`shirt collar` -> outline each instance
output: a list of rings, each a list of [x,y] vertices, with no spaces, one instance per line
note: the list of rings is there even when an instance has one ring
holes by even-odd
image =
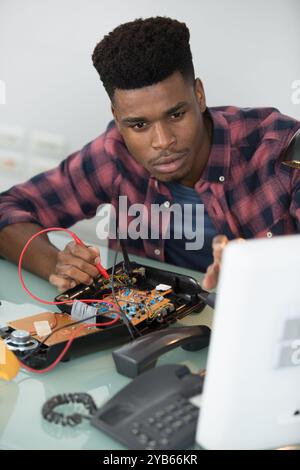
[[[229,127],[228,123],[221,111],[207,107],[205,113],[211,120],[213,125],[212,136],[212,143],[210,152],[206,166],[198,182],[205,181],[220,183],[224,182],[227,178],[230,160],[231,146]]]

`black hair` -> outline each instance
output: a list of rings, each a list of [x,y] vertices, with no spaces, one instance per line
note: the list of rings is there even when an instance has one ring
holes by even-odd
[[[93,63],[110,98],[113,99],[115,89],[135,89],[155,84],[167,78],[178,70],[185,79],[193,82],[195,78],[191,52],[189,42],[190,34],[186,24],[167,17],[153,17],[145,19],[140,18],[120,25],[107,35],[96,45],[92,57]]]

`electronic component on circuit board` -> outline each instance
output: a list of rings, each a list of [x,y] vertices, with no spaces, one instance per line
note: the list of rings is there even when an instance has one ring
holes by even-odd
[[[73,307],[69,302],[59,306],[60,312],[46,312],[10,322],[5,330],[1,330],[0,337],[4,338],[11,349],[16,346],[15,352],[31,367],[42,369],[49,366],[59,355],[68,342],[72,343],[63,358],[64,361],[86,353],[117,346],[130,340],[158,329],[164,328],[192,312],[200,312],[205,305],[198,295],[202,290],[198,282],[193,278],[179,274],[137,264],[132,262],[125,270],[124,263],[120,263],[115,266],[112,277],[112,268],[107,271],[110,275],[109,280],[100,276],[94,280],[93,284],[88,286],[81,284],[67,291],[60,294],[55,298],[56,302],[66,302],[73,301]],[[89,304],[82,303],[86,299],[91,300]],[[21,338],[22,334],[26,335],[27,340]]]

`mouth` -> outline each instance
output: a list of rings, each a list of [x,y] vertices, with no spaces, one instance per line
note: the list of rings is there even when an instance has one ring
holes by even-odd
[[[172,173],[176,171],[182,166],[186,156],[187,156],[187,152],[183,152],[183,153],[175,155],[174,154],[169,156],[164,157],[159,160],[153,165],[156,170],[157,171],[161,173]]]

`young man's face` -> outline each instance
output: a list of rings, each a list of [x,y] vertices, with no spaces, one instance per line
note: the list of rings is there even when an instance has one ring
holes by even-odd
[[[193,85],[185,81],[181,73],[177,72],[166,79],[154,85],[132,90],[123,90],[117,89],[114,94],[112,110],[118,128],[130,153],[140,163],[154,176],[159,180],[164,182],[177,181],[185,185],[192,187],[199,178],[207,161],[210,146],[209,129],[210,124],[202,115],[206,108],[204,91],[201,83],[198,78]]]

